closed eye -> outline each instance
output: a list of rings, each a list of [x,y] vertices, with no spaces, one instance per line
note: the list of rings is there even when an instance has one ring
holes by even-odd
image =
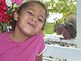
[[[43,23],[44,22],[40,19],[38,19],[39,21]]]
[[[29,15],[33,16],[33,13],[32,12],[28,12]]]

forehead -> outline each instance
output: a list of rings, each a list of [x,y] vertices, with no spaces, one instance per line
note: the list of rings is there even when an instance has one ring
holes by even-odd
[[[33,2],[35,3],[30,3],[27,7],[27,8],[31,8],[35,10],[39,10],[41,13],[46,14],[45,9],[41,4],[37,3]]]
[[[28,6],[29,7],[39,8],[43,10],[45,9],[41,6],[41,5],[36,3],[33,3]]]

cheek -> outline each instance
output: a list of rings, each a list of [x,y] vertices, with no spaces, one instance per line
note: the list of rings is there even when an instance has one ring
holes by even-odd
[[[43,24],[39,24],[41,25],[38,25],[36,31],[38,32],[42,30],[43,26]]]

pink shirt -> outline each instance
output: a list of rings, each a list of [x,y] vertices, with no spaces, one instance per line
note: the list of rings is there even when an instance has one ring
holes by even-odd
[[[41,53],[43,50],[45,46],[43,36],[41,35],[36,35],[27,40],[26,40],[23,42],[13,42],[8,36],[8,32],[6,32],[0,35],[0,61],[35,61],[35,57],[39,55],[41,55]]]

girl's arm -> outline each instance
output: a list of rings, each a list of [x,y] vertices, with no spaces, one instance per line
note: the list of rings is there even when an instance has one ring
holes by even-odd
[[[38,56],[36,56],[36,61],[42,61],[42,55]]]

